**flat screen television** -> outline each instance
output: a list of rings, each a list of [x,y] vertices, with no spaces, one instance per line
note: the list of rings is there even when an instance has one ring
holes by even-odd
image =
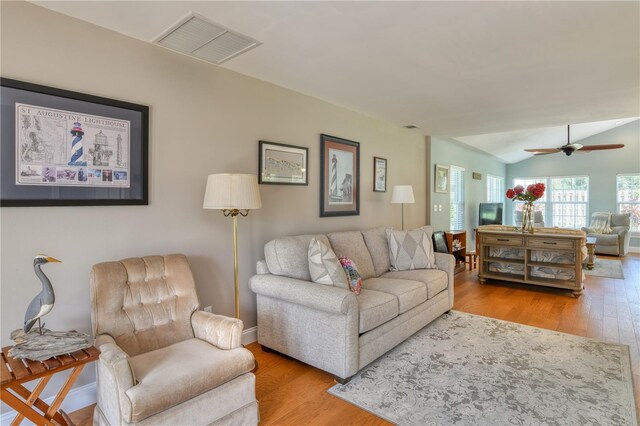
[[[495,224],[502,225],[503,209],[503,203],[480,203],[479,208],[479,225],[490,225]]]

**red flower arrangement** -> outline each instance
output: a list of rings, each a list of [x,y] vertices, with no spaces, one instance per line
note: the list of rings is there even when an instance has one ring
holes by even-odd
[[[523,201],[527,202],[532,203],[542,197],[546,188],[544,183],[536,183],[527,186],[526,190],[522,185],[516,185],[513,189],[509,188],[506,192],[506,197],[514,201]]]

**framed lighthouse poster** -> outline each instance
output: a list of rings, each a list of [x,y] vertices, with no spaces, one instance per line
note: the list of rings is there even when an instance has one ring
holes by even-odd
[[[4,78],[1,81],[1,163],[0,180],[1,206],[26,206],[116,205],[148,204],[148,106],[140,105]]]
[[[323,134],[321,134],[321,168],[320,203],[320,217],[359,215],[360,176],[359,157],[360,143]]]

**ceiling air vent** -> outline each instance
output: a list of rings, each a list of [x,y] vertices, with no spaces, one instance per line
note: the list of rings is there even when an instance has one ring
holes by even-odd
[[[212,22],[200,16],[192,14],[159,36],[154,42],[169,49],[198,58],[211,63],[219,65],[236,56],[260,45],[258,41],[233,31],[221,25]]]

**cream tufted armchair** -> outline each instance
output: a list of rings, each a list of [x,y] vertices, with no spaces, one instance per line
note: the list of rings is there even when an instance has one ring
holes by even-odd
[[[256,364],[252,353],[241,346],[242,321],[197,310],[199,305],[193,276],[185,255],[171,255],[134,258],[94,265],[91,276],[92,325],[97,347],[102,351],[97,367],[97,404],[94,414],[94,425],[143,425],[176,424],[253,425],[258,424],[258,404],[255,398],[255,377],[251,372]]]

